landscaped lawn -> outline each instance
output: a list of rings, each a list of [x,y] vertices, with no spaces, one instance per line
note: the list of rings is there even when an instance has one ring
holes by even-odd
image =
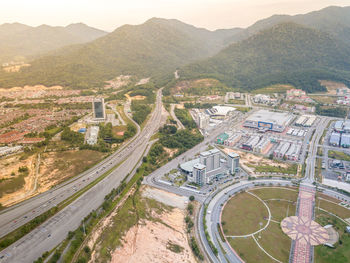
[[[275,258],[283,262],[288,262],[289,258],[289,254],[291,245],[291,240],[288,236],[283,233],[279,224],[272,222],[271,221],[269,225],[265,230],[260,233],[261,238],[258,238],[260,234],[256,234],[255,237],[260,245],[262,246],[265,251]]]
[[[335,248],[331,248],[324,246],[320,245],[315,247],[315,262],[320,263],[330,263],[328,262],[337,263],[345,263],[350,262],[350,234],[344,232],[346,224],[341,221],[335,217],[317,209],[316,210],[316,221],[323,226],[328,224],[332,224],[338,232],[340,237],[341,243],[339,242],[335,244]]]
[[[295,215],[296,211],[296,206],[294,202],[290,202],[282,200],[281,201],[277,200],[269,200],[271,201],[266,201],[266,202],[270,209],[272,215],[272,219],[276,221],[280,222],[286,217],[290,216]]]
[[[248,263],[254,263],[261,262],[266,263],[275,262],[262,251],[255,242],[252,237],[247,237],[249,238],[233,238],[235,239],[229,238],[228,240],[230,244],[244,261]]]
[[[328,157],[331,158],[340,160],[349,161],[350,161],[350,155],[347,154],[339,151],[329,150],[328,153]]]
[[[297,201],[298,193],[298,189],[296,188],[287,188],[283,187],[283,188],[276,187],[274,188],[267,187],[263,188],[260,188],[251,190],[249,191],[257,195],[262,199],[264,200],[271,199],[284,199],[293,201]]]
[[[331,213],[335,214],[343,219],[345,219],[350,218],[350,210],[339,205],[329,202],[325,200],[322,200],[318,198],[316,202],[316,206],[326,210]]]
[[[259,224],[261,221],[265,226],[266,222],[264,218],[268,217],[268,212],[266,208],[260,200],[253,196],[248,193],[239,193],[228,201],[223,211],[222,216],[222,221],[224,233],[226,235],[243,235],[253,233],[261,228]]]

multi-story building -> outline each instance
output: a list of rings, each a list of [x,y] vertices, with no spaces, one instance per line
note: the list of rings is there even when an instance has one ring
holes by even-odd
[[[206,174],[206,166],[200,163],[198,163],[193,166],[193,171],[192,178],[193,182],[201,186],[202,186],[207,183]]]
[[[98,120],[102,120],[106,119],[105,106],[104,99],[102,98],[94,98],[92,103],[93,107],[93,115],[94,119]]]
[[[86,134],[87,138],[86,139],[86,143],[90,145],[93,145],[97,143],[99,130],[99,126],[90,126],[88,129],[87,133]]]
[[[239,171],[239,162],[240,156],[236,153],[232,152],[228,154],[228,161],[227,163],[229,168],[229,172],[232,174],[234,174]]]
[[[206,171],[209,172],[216,170],[220,168],[220,152],[217,148],[214,149],[200,153],[200,163],[206,166]]]

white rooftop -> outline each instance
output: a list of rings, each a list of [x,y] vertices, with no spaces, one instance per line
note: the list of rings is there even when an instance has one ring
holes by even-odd
[[[260,110],[252,114],[246,119],[247,121],[258,122],[262,122],[271,123],[283,126],[287,122],[289,121],[291,117],[290,113],[284,112],[277,112],[266,110]]]

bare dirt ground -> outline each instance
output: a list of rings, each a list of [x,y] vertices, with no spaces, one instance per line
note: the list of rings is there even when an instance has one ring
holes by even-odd
[[[50,152],[42,154],[42,159],[40,169],[39,177],[38,181],[39,185],[38,191],[43,192],[49,190],[53,186],[63,181],[84,171],[85,167],[92,165],[102,159],[104,154],[103,153],[87,150],[69,150],[71,151],[57,152]]]
[[[28,67],[32,65],[29,64],[19,64],[21,65],[17,65],[5,67],[3,69],[4,71],[9,73],[10,72],[16,72],[21,71],[19,70],[23,67]]]
[[[143,100],[147,97],[144,96],[138,95],[130,97],[130,95],[129,94],[125,94],[125,95],[129,101],[136,100]]]
[[[6,158],[0,159],[0,179],[11,178],[11,173],[14,172],[18,177],[18,168],[22,166],[26,166],[29,170],[29,174],[24,178],[25,182],[23,187],[19,190],[12,192],[14,193],[5,194],[0,198],[0,202],[3,206],[7,206],[12,205],[18,202],[30,197],[34,186],[35,176],[35,166],[37,155],[33,155],[29,157],[25,160],[20,160],[21,154],[17,154]]]
[[[234,152],[240,155],[240,163],[244,169],[251,172],[253,174],[255,170],[254,167],[249,167],[252,166],[272,166],[276,167],[287,168],[289,165],[287,163],[279,162],[274,161],[263,157],[242,151],[229,149],[230,148],[224,148],[225,153]],[[250,166],[247,165],[249,164]]]
[[[346,88],[347,86],[345,84],[338,82],[324,80],[320,80],[320,83],[321,85],[326,87],[327,89],[327,94],[332,95],[336,95],[336,89],[339,88]]]
[[[187,202],[187,198],[163,191],[155,188],[145,187],[142,193],[144,197],[155,199],[155,200],[174,207],[171,211],[164,212],[160,215],[153,215],[162,221],[160,222],[150,221],[144,220],[130,229],[125,236],[123,246],[116,249],[112,255],[111,263],[135,263],[162,262],[196,262],[196,261],[189,246],[184,219],[185,215],[185,209]],[[171,245],[176,246],[180,249],[176,252],[170,248]]]
[[[144,79],[140,79],[139,82],[138,82],[134,85],[138,86],[136,85],[142,85],[147,84],[150,80],[150,78],[142,78]]]
[[[179,82],[175,88],[176,93],[177,92],[181,92],[184,90],[195,87],[210,87],[214,85],[216,85],[220,83],[218,80],[207,78],[204,79],[190,80],[188,80]]]
[[[196,262],[188,243],[187,235],[185,234],[184,211],[177,208],[174,208],[171,212],[162,214],[160,217],[164,224],[157,222],[146,221],[131,228],[127,233],[124,239],[124,245],[113,252],[111,263],[138,263],[161,262],[167,262],[171,263],[176,262]],[[176,244],[182,251],[178,253],[174,252],[169,249],[169,244]]]
[[[121,75],[110,81],[106,81],[107,85],[104,87],[107,89],[111,88],[116,89],[117,89],[126,85],[130,82],[131,75]]]
[[[52,89],[55,90],[61,90],[64,88],[61,86],[54,86],[48,87],[43,85],[39,85],[31,86],[27,85],[23,87],[15,87],[8,89],[6,89],[0,88],[0,93],[3,92],[21,91],[36,91]]]

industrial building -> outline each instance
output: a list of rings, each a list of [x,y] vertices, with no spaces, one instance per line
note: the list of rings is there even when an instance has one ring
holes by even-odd
[[[217,135],[216,142],[218,144],[222,144],[220,145],[224,144],[224,143],[229,137],[229,135],[225,133],[220,134],[218,137]]]
[[[241,138],[242,137],[241,134],[236,134],[232,135],[227,139],[224,141],[224,145],[226,146],[233,147]]]
[[[253,152],[257,153],[261,153],[265,152],[268,147],[269,147],[271,143],[269,139],[268,138],[264,138],[260,140],[253,148]]]
[[[106,119],[105,106],[104,99],[102,98],[94,98],[92,102],[93,110],[93,118],[96,120],[104,120]]]
[[[86,136],[86,143],[90,145],[93,145],[97,143],[99,130],[99,126],[90,126],[88,129],[87,133],[86,134],[87,138]]]
[[[244,125],[246,127],[259,129],[262,132],[268,131],[283,132],[287,126],[292,120],[293,119],[293,115],[289,113],[285,112],[277,112],[266,110],[260,110],[252,114],[245,120]]]
[[[234,111],[237,110],[233,107],[227,106],[214,106],[211,108],[206,110],[206,113],[212,118],[217,118],[222,119],[228,116],[229,113]]]
[[[258,144],[260,140],[260,136],[256,135],[255,136],[251,136],[247,141],[242,144],[241,148],[245,150],[252,151],[253,151],[254,147]]]
[[[293,143],[288,150],[285,155],[286,159],[292,161],[298,161],[300,152],[301,150],[301,145],[299,144],[295,144]]]
[[[310,115],[303,115],[299,117],[298,118],[295,122],[296,127],[297,126],[310,127],[313,125],[316,120],[316,116]]]
[[[289,149],[291,145],[291,143],[287,142],[280,142],[276,149],[274,150],[273,154],[275,158],[279,158],[280,159],[284,158],[284,157]]]
[[[329,144],[333,146],[339,147],[340,144],[341,134],[336,132],[332,132],[330,137],[329,140]]]
[[[21,146],[13,146],[15,147],[3,146],[5,147],[0,147],[0,156],[4,156],[10,154],[15,153],[23,149],[23,147]]]
[[[350,134],[347,134],[345,133],[341,135],[341,141],[340,145],[345,148],[349,148],[350,146]]]

